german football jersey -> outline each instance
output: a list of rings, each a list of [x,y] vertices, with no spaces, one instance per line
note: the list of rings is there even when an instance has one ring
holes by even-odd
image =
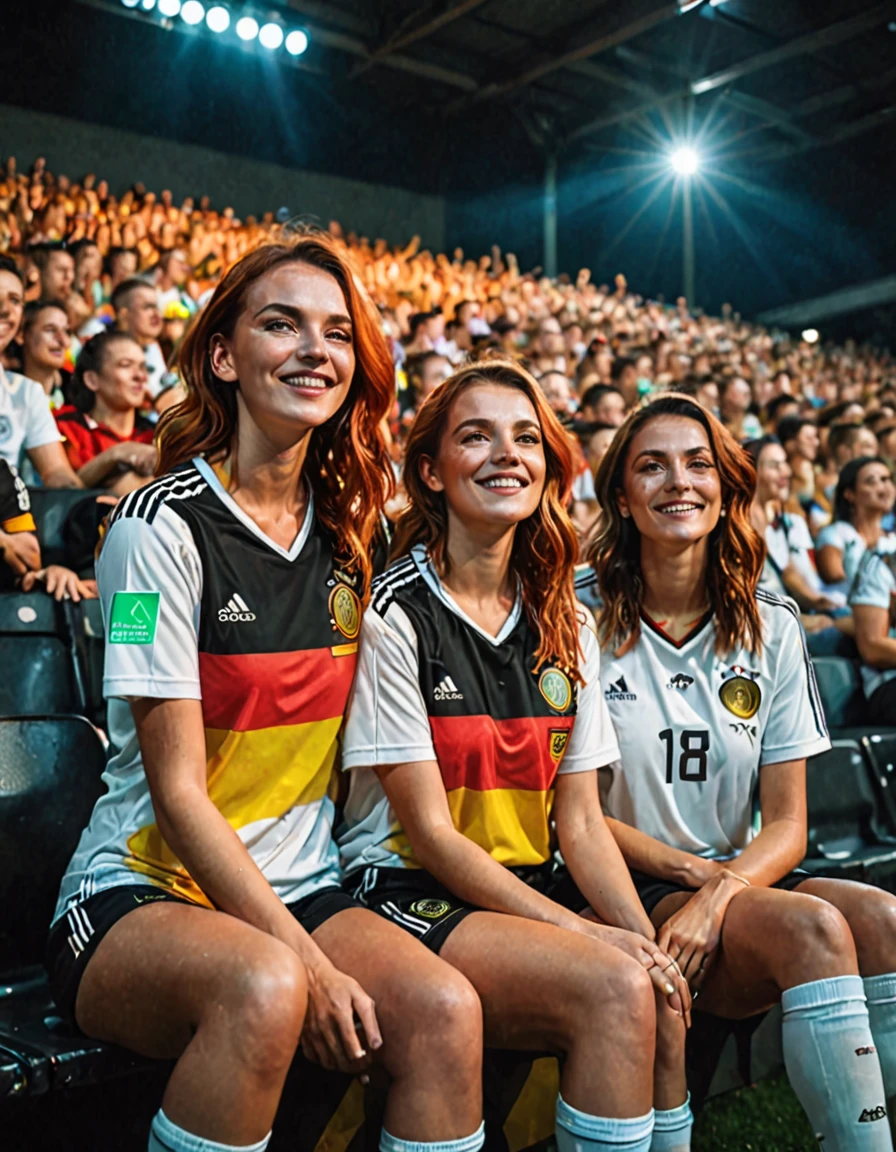
[[[592,629],[581,623],[585,686],[579,690],[562,670],[549,664],[534,672],[538,638],[518,600],[498,636],[490,636],[465,614],[442,585],[424,549],[418,546],[376,581],[362,629],[359,663],[344,737],[343,767],[352,771],[340,849],[347,872],[369,866],[420,867],[380,784],[373,766],[437,760],[455,827],[506,867],[537,865],[549,859],[552,848],[550,820],[555,778],[558,773],[593,770],[614,760],[619,753],[599,684],[599,651]]]
[[[755,655],[742,648],[721,658],[716,655],[713,619],[709,614],[679,643],[643,615],[639,641],[623,656],[603,651],[602,684],[621,750],[620,760],[599,775],[604,812],[672,847],[709,858],[730,858],[746,847],[754,835],[754,799],[762,766],[809,757],[830,747],[822,708],[798,615],[793,603],[761,590],[756,593],[763,634],[762,654]]]
[[[0,457],[0,530],[9,534],[21,532],[35,532],[36,528],[31,509],[30,499],[27,488],[15,469]]]
[[[117,752],[106,769],[108,792],[98,802],[62,884],[57,917],[69,902],[113,886],[147,880],[203,904],[210,903],[164,841],[155,819],[128,698],[188,698],[202,701],[208,796],[239,835],[257,865],[283,901],[293,901],[340,880],[337,851],[331,835],[334,807],[328,795],[341,727],[355,667],[361,608],[353,577],[334,564],[331,540],[316,518],[311,502],[300,534],[288,550],[271,541],[229,495],[208,463],[198,459],[121,500],[113,515],[96,569],[106,628],[104,692],[109,699],[110,738]]]

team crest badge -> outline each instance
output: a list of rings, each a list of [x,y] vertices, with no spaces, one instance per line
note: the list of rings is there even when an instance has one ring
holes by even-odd
[[[360,630],[361,616],[361,606],[359,598],[352,589],[343,584],[337,584],[333,589],[329,598],[328,608],[334,625],[347,639],[352,640],[356,639]]]
[[[549,732],[549,751],[552,761],[559,764],[562,758],[568,743],[570,733],[569,729],[551,729]]]
[[[572,688],[568,677],[558,669],[546,669],[540,676],[538,684],[540,692],[551,708],[559,712],[565,711],[570,705],[572,698]]]
[[[410,905],[410,912],[433,920],[438,919],[450,911],[451,907],[447,901],[431,898],[427,898],[416,901]]]
[[[749,720],[757,713],[761,703],[761,691],[754,678],[759,673],[753,673],[739,666],[732,666],[723,676],[723,682],[719,691],[719,696],[724,706],[740,720]]]

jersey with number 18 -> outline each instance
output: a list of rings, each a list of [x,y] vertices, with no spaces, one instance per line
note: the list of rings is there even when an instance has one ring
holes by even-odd
[[[803,759],[830,748],[824,716],[797,611],[793,603],[759,589],[756,594],[763,634],[762,651],[755,655],[743,648],[720,657],[715,651],[716,635],[711,614],[704,617],[682,641],[675,642],[657,624],[642,616],[640,638],[623,656],[605,648],[602,654],[602,689],[616,730],[621,760],[600,772],[601,794],[605,813],[673,847],[705,857],[725,859],[739,854],[755,835],[755,802],[761,770],[765,765]],[[577,584],[593,583],[593,573],[578,577]]]

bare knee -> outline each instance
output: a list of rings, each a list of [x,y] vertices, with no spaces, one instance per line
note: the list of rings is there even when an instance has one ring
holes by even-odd
[[[888,973],[896,970],[896,897],[880,889],[862,884],[844,912],[855,944],[860,971],[864,975]]]
[[[425,1071],[427,1075],[449,1071],[452,1077],[466,1069],[477,1076],[481,1065],[483,1030],[481,1003],[475,989],[461,973],[445,965],[439,972],[422,977],[407,979],[389,1007],[388,1024],[384,1031],[384,1057],[387,1068],[393,1075]]]
[[[214,1019],[223,1006],[227,1014],[226,1024],[239,1057],[258,1074],[276,1074],[288,1068],[296,1049],[303,1025],[307,1000],[307,981],[304,967],[293,950],[273,940],[248,957],[243,956],[238,959],[238,972],[230,983],[223,1005],[213,1005],[211,1014]]]
[[[577,1028],[593,1028],[596,1020],[603,1032],[614,1035],[628,1043],[653,1044],[656,1025],[656,1016],[653,983],[646,969],[637,961],[614,949],[608,961],[603,965],[595,965],[590,971],[585,997],[588,1012],[577,1014]]]
[[[779,981],[782,987],[788,987],[818,979],[855,973],[857,966],[855,947],[850,929],[844,916],[831,904],[819,898],[802,894],[795,894],[782,927],[782,961]]]

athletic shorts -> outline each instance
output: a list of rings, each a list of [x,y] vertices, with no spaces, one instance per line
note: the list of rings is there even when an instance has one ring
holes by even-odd
[[[632,869],[631,874],[636,890],[648,916],[652,916],[653,911],[659,902],[669,895],[681,892],[693,894],[695,890],[674,882],[660,879]],[[791,891],[804,881],[813,877],[811,873],[799,870],[794,870],[770,887]]]
[[[346,878],[345,887],[355,900],[415,936],[435,953],[439,953],[450,933],[470,914],[483,909],[458,898],[430,874],[420,869],[369,867]],[[588,901],[580,892],[563,866],[550,861],[541,866],[511,869],[520,879],[556,902],[577,913],[588,907]]]
[[[61,1015],[75,1025],[74,1010],[78,989],[85,970],[98,945],[115,923],[141,906],[152,903],[175,902],[206,912],[204,907],[152,884],[120,885],[100,892],[70,907],[51,927],[46,950],[46,963],[52,995]],[[341,888],[332,886],[313,893],[286,906],[309,935],[336,913],[359,906]]]

